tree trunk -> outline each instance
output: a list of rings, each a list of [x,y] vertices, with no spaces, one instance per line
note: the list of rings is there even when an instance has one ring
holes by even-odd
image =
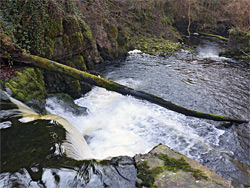
[[[135,97],[139,99],[146,100],[150,102],[161,106],[168,109],[185,115],[190,116],[212,120],[221,121],[227,121],[239,123],[246,123],[249,121],[244,120],[210,114],[204,113],[197,111],[191,110],[187,108],[179,106],[154,95],[147,93],[143,91],[138,91],[128,87],[106,79],[98,76],[93,75],[83,71],[80,71],[76,69],[56,62],[48,59],[33,55],[27,54],[21,50],[18,46],[10,42],[7,42],[3,40],[0,40],[2,46],[3,45],[8,44],[2,49],[7,50],[9,54],[11,50],[15,54],[6,55],[2,52],[0,53],[0,57],[8,58],[10,57],[15,61],[24,63],[29,65],[33,65],[44,69],[61,73],[69,76],[76,79],[83,81],[92,85],[102,87],[110,91],[114,91],[119,93],[123,95],[130,95]]]
[[[198,33],[201,35],[209,36],[213,37],[226,41],[230,40],[229,39],[221,36],[219,35],[207,33],[201,32]]]

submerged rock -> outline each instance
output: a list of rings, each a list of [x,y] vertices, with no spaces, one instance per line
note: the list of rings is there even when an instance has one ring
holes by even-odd
[[[185,156],[179,153],[175,152],[168,147],[160,144],[148,153],[143,155],[139,154],[135,156],[135,161],[138,169],[137,180],[137,187],[157,187],[161,188],[172,187],[184,188],[193,187],[211,188],[212,187],[232,187],[229,182],[218,175],[210,169],[202,165],[196,161]]]

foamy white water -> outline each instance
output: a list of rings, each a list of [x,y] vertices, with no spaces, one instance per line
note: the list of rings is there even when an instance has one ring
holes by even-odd
[[[72,123],[81,133],[85,138],[95,159],[103,159],[109,157],[124,155],[133,156],[138,153],[146,153],[159,143],[165,144],[182,153],[193,158],[199,159],[201,154],[207,153],[213,149],[211,146],[215,146],[219,144],[219,137],[225,131],[217,129],[212,125],[201,120],[189,118],[185,116],[144,101],[138,100],[129,96],[123,96],[114,92],[107,91],[102,88],[96,87],[85,96],[74,101],[80,106],[87,107],[90,113],[86,116],[75,116],[69,112],[65,112],[63,106],[58,106],[52,98],[47,101],[49,104],[47,108],[50,112],[62,116]],[[120,83],[126,84],[126,79],[122,79]],[[127,79],[127,84],[132,84],[131,79]],[[137,82],[135,84],[141,84]]]
[[[199,59],[208,59],[214,61],[223,61],[236,62],[233,59],[224,57],[223,56],[219,56],[219,52],[225,51],[217,44],[215,42],[214,45],[210,45],[205,39],[204,43],[199,46],[198,45],[197,52],[198,52],[197,57]]]
[[[135,49],[134,50],[127,52],[130,54],[138,54],[142,53],[142,51]]]

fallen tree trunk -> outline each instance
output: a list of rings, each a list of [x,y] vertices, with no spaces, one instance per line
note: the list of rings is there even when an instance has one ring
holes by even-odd
[[[207,33],[199,32],[200,35],[210,36],[213,37],[226,41],[230,40],[229,39],[221,36],[219,35]]]
[[[101,77],[90,74],[86,72],[82,71],[76,69],[56,62],[48,59],[33,55],[28,54],[24,52],[19,48],[12,43],[11,43],[10,47],[13,48],[12,50],[16,52],[16,54],[12,54],[11,57],[13,60],[27,64],[36,66],[44,69],[61,73],[90,84],[96,86],[102,87],[110,91],[114,91],[119,93],[123,95],[130,95],[135,97],[139,99],[146,100],[152,103],[156,104],[173,111],[189,116],[206,119],[218,121],[227,121],[239,123],[246,123],[249,121],[238,119],[236,119],[224,116],[219,116],[217,115],[204,113],[188,109],[189,108],[182,107],[172,103],[154,95],[147,93],[143,91],[138,91],[128,87],[106,79]],[[9,58],[10,57],[3,54],[0,54],[1,57]],[[1,41],[1,45],[2,43],[4,41]]]
[[[80,71],[76,69],[47,59],[36,56],[23,53],[20,57],[15,59],[17,61],[22,62],[27,64],[31,64],[36,66],[42,68],[52,71],[59,72],[90,84],[97,86],[102,87],[110,91],[114,91],[119,93],[123,95],[130,95],[135,97],[139,99],[143,99],[161,106],[170,110],[172,110],[185,115],[219,121],[227,121],[240,123],[244,123],[248,122],[244,120],[234,119],[229,117],[213,115],[214,114],[208,114],[188,109],[177,105],[156,96],[142,91],[138,91],[128,87],[106,79],[104,78],[93,75],[86,72]]]

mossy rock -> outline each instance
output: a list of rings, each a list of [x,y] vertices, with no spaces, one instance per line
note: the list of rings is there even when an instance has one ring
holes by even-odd
[[[42,56],[49,58],[49,59],[53,57],[54,45],[54,41],[53,39],[49,37],[45,37],[45,41],[44,46],[42,50],[42,54],[43,52]]]
[[[127,31],[121,30],[120,31],[119,29],[117,38],[117,42],[119,46],[120,47],[125,48],[127,46],[130,39],[130,35]]]
[[[150,37],[146,38],[137,38],[135,41],[135,48],[140,50],[145,53],[147,53],[153,55],[167,56],[180,49],[181,45],[178,41],[177,43],[161,38]]]
[[[194,160],[175,152],[168,147],[163,145],[159,145],[146,154],[139,154],[135,156],[135,160],[137,165],[138,171],[137,180],[137,186],[140,187],[146,186],[147,187],[157,187],[161,188],[170,187],[181,187],[185,188],[198,187],[208,187],[206,188],[215,187],[231,187],[230,183],[222,178],[218,175],[209,169]]]
[[[235,29],[231,29],[229,32],[229,36],[228,49],[227,49],[223,52],[220,53],[221,56],[237,59],[238,60],[250,62],[250,34],[249,32],[245,32]]]
[[[80,82],[81,88],[81,92],[83,95],[87,93],[92,90],[92,86],[91,85],[84,82]]]
[[[86,39],[90,44],[94,42],[93,39],[93,38],[92,34],[91,29],[88,25],[84,20],[80,19],[79,21],[81,30],[83,34],[84,39]]]
[[[36,68],[27,68],[22,71],[17,72],[17,76],[10,79],[4,83],[5,88],[9,88],[13,94],[13,97],[21,101],[26,103],[32,99],[36,99],[42,103],[44,103],[47,93],[45,88],[45,84],[43,78],[43,74],[41,70]]]
[[[61,17],[56,17],[56,15],[52,14],[48,17],[47,25],[46,23],[45,28],[45,36],[53,39],[53,38],[62,34],[63,30],[63,26],[62,21],[63,21]]]
[[[118,30],[115,24],[112,24],[108,26],[108,37],[112,40],[116,41],[118,36]]]
[[[66,86],[67,84],[66,90],[68,94],[74,98],[78,98],[81,97],[81,86],[79,81],[71,78],[67,78],[66,81]]]
[[[77,32],[73,33],[71,37],[73,37],[71,39],[71,43],[72,47],[78,47],[82,45],[83,43],[83,36],[81,32]]]
[[[82,31],[81,30],[81,29],[79,25],[79,20],[74,16],[68,14],[64,17],[63,24],[63,30],[66,35],[70,36],[73,33]]]
[[[69,36],[66,34],[64,34],[63,37],[63,44],[64,48],[69,48],[70,47]]]
[[[80,70],[85,71],[87,70],[87,68],[85,64],[85,62],[83,56],[79,55],[78,55],[76,56],[75,56],[72,58],[66,61],[66,64],[72,67],[76,68]]]

